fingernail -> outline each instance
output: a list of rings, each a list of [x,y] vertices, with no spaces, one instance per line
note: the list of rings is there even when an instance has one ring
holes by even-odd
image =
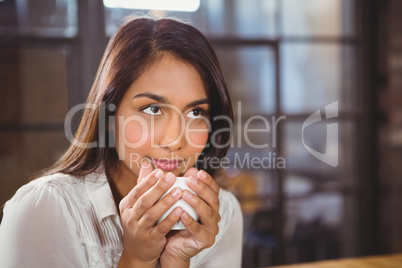
[[[190,183],[194,185],[196,185],[198,182],[196,178],[191,176],[189,178]]]
[[[172,196],[175,197],[177,197],[181,192],[182,191],[178,188],[175,188],[172,192]]]
[[[205,171],[201,170],[200,170],[197,175],[199,176],[197,177],[200,177],[202,179],[206,179],[207,177],[207,175]]]
[[[169,172],[165,177],[165,181],[168,182],[170,182],[174,180],[175,178],[174,174],[173,174]]]
[[[184,212],[183,213],[183,216],[186,220],[189,216],[188,213]]]
[[[192,194],[190,192],[186,191],[185,191],[183,195],[185,198],[190,199],[192,198]]]
[[[164,174],[163,171],[158,169],[155,173],[155,175],[154,173],[155,178],[159,179],[163,177]]]
[[[178,208],[176,208],[174,212],[175,214],[175,215],[179,216],[182,212],[182,210],[179,206]]]

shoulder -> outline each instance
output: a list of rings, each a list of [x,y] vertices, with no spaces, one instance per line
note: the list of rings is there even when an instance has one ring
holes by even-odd
[[[29,190],[37,188],[43,188],[50,187],[63,188],[67,186],[71,185],[72,182],[79,181],[80,179],[76,177],[66,174],[60,173],[56,173],[54,174],[46,175],[33,180],[26,184],[21,187],[21,188],[16,192]]]
[[[6,267],[55,267],[60,266],[60,260],[68,260],[71,265],[75,267],[84,267],[85,263],[85,254],[80,249],[82,240],[79,235],[80,227],[79,219],[81,218],[77,209],[80,205],[77,194],[80,190],[80,183],[77,188],[73,183],[79,181],[74,177],[62,174],[49,175],[34,180],[21,187],[12,198],[6,204],[4,208],[4,214],[0,228],[0,258],[7,256]],[[29,259],[17,258],[22,254],[26,254],[33,257]]]
[[[6,208],[12,206],[19,206],[23,203],[32,205],[40,202],[42,206],[48,204],[53,206],[62,201],[76,199],[75,197],[80,195],[83,182],[78,178],[65,174],[58,173],[50,175],[43,176],[28,183],[19,188],[15,194],[6,204]]]
[[[84,181],[71,175],[57,173],[50,175],[41,177],[30,182],[22,186],[10,200],[6,202],[3,212],[2,229],[7,229],[3,224],[7,225],[9,230],[14,230],[14,226],[19,226],[19,229],[24,228],[33,228],[35,232],[45,226],[49,229],[64,225],[68,222],[71,226],[78,226],[83,213],[90,209],[90,201],[86,194]]]

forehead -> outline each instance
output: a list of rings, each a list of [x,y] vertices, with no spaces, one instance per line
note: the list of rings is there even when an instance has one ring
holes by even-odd
[[[149,92],[163,96],[172,103],[177,102],[190,102],[202,98],[207,98],[207,91],[201,76],[197,69],[192,65],[174,57],[166,53],[142,73],[133,83],[127,91],[128,97],[132,97],[137,94]]]

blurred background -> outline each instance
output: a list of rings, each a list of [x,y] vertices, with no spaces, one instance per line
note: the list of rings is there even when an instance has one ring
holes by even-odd
[[[133,6],[136,1],[98,0],[0,0],[0,199],[0,205],[4,204],[20,186],[29,181],[37,171],[47,167],[57,160],[69,144],[64,132],[64,117],[73,106],[85,102],[103,52],[110,37],[124,21],[124,17],[133,13],[175,17],[194,25],[210,39],[220,58],[231,92],[235,114],[242,122],[235,124],[235,144],[227,156],[232,160],[238,155],[253,157],[271,157],[270,168],[254,168],[246,165],[227,168],[222,176],[241,203],[244,215],[243,267],[255,267],[358,256],[402,252],[402,42],[402,0],[194,0],[187,10],[152,10],[145,6]],[[268,148],[256,149],[246,143],[243,135],[237,135],[248,119],[256,114],[270,121],[285,116],[274,131],[248,133],[249,140],[255,144],[268,144]],[[339,163],[334,167],[317,159],[306,150],[303,141],[314,150],[338,157]],[[324,107],[337,101],[339,109],[338,117],[326,119]],[[318,109],[324,119],[302,130],[305,120]],[[338,123],[338,134],[327,140],[327,125]],[[255,129],[266,128],[263,120],[254,120],[248,123]],[[272,164],[280,157],[285,160],[285,167]],[[188,5],[178,4],[183,9]]]

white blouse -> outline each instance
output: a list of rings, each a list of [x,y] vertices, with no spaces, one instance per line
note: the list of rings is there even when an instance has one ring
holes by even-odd
[[[4,208],[3,220],[0,226],[0,257],[1,267],[9,268],[14,267],[98,267],[116,267],[123,249],[123,236],[120,220],[110,187],[104,174],[92,174],[82,179],[67,175],[58,173],[34,180],[20,188],[12,199],[7,202]],[[230,192],[221,189],[219,195],[221,220],[218,225],[220,229],[213,246],[204,250],[190,260],[190,267],[229,267],[233,268],[241,266],[243,223],[242,213],[238,201]]]

